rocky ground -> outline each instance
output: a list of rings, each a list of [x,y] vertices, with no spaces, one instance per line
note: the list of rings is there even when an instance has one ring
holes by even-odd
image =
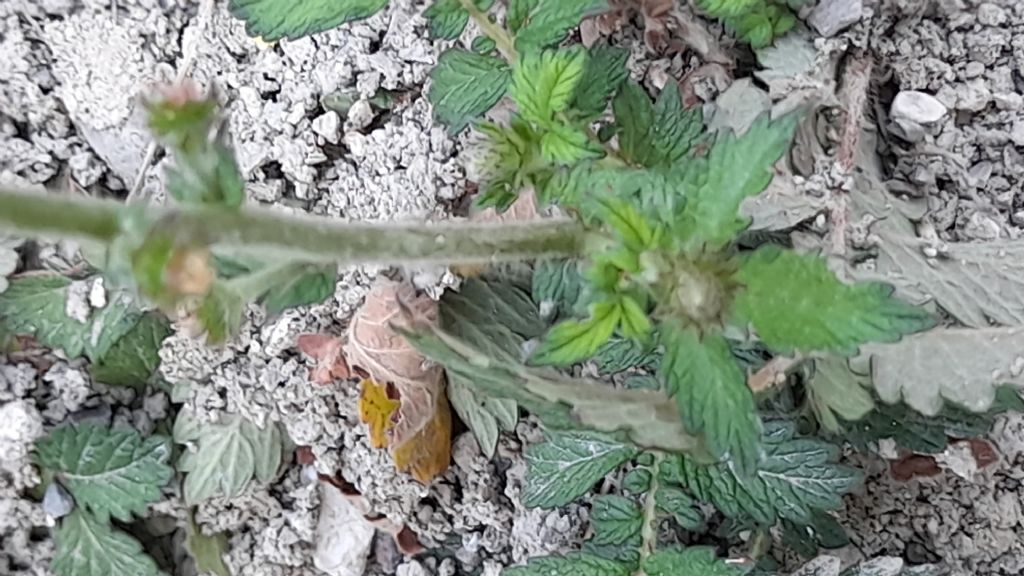
[[[308,38],[267,47],[249,38],[221,3],[175,0],[9,0],[0,3],[0,177],[22,183],[66,187],[89,195],[104,190],[161,200],[162,157],[152,158],[137,96],[155,83],[183,75],[220,88],[251,199],[277,208],[356,220],[432,219],[449,217],[471,186],[461,142],[433,123],[423,84],[444,43],[429,41],[420,1],[392,0],[391,7],[371,19]],[[331,302],[286,313],[267,325],[254,308],[242,336],[221,350],[206,349],[180,334],[168,339],[161,352],[163,375],[174,391],[136,391],[92,385],[81,363],[56,356],[8,358],[0,368],[0,574],[49,574],[51,520],[29,495],[40,480],[27,459],[33,441],[51,427],[69,420],[122,423],[150,433],[178,403],[202,420],[224,412],[280,423],[293,443],[310,450],[271,486],[252,486],[241,498],[213,500],[199,507],[196,520],[205,531],[230,531],[229,565],[235,575],[272,576],[315,574],[332,563],[325,536],[337,529],[320,517],[323,489],[316,476],[340,474],[361,492],[375,512],[411,529],[431,552],[417,560],[405,559],[390,536],[377,533],[366,574],[498,574],[500,568],[539,554],[575,550],[586,536],[588,510],[583,504],[550,511],[523,508],[518,497],[525,469],[520,448],[539,439],[538,427],[528,420],[500,441],[497,458],[485,459],[468,432],[455,439],[453,468],[427,489],[395,471],[384,452],[371,448],[355,408],[355,386],[319,387],[308,380],[309,360],[296,350],[296,335],[307,332],[340,333],[377,270],[345,270]],[[924,201],[927,223],[942,242],[985,242],[1019,238],[1024,230],[1024,4],[1012,0],[824,0],[802,12],[812,28],[795,33],[782,52],[757,55],[764,69],[753,82],[747,78],[754,56],[684,7],[669,26],[669,38],[697,25],[737,63],[737,81],[709,66],[716,50],[650,51],[639,20],[624,23],[610,34],[632,50],[632,75],[654,90],[681,78],[719,126],[739,126],[764,108],[813,104],[826,120],[792,155],[792,173],[779,178],[777,204],[752,207],[757,227],[772,229],[807,220],[811,231],[825,232],[820,212],[832,209],[834,190],[849,186],[849,176],[834,170],[835,119],[827,110],[845,103],[854,65],[871,62],[863,125],[877,133],[886,185],[892,193]],[[954,575],[1019,574],[1024,570],[1024,516],[1020,504],[1024,471],[1024,420],[1009,414],[991,435],[1003,459],[969,479],[950,474],[898,483],[877,459],[853,457],[871,471],[864,490],[849,498],[841,519],[850,526],[852,545],[837,555],[848,561],[891,554],[913,564],[944,562]],[[75,245],[59,244],[40,251],[40,265],[60,269],[74,260]],[[423,271],[417,280],[435,293],[456,281],[445,271]],[[185,512],[175,493],[155,511],[180,518]]]

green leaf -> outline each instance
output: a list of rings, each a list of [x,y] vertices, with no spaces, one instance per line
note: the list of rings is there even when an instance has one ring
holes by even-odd
[[[812,557],[818,554],[819,548],[834,549],[842,548],[850,543],[849,539],[844,529],[832,515],[817,510],[808,524],[799,524],[786,520],[782,521],[782,543],[804,557]]]
[[[553,164],[564,165],[571,165],[584,160],[602,157],[604,152],[601,147],[591,142],[587,134],[579,128],[559,123],[555,123],[550,125],[541,138],[540,144],[542,154],[545,160]]]
[[[246,304],[241,296],[224,283],[215,283],[210,291],[204,298],[196,314],[198,320],[207,333],[209,343],[222,343],[239,332]]]
[[[388,0],[295,0],[288,2],[281,2],[277,0],[230,0],[229,9],[234,16],[246,22],[246,31],[250,36],[261,37],[264,41],[271,42],[285,38],[294,39],[331,29],[351,21],[368,18],[388,5]]]
[[[807,390],[810,402],[814,408],[819,420],[823,427],[834,433],[840,430],[839,420],[854,421],[861,419],[875,407],[874,399],[870,391],[871,387],[870,376],[855,373],[849,365],[847,359],[840,357],[831,357],[815,360],[813,377],[809,381]]]
[[[185,454],[193,454],[190,469],[186,475],[183,487],[185,502],[191,505],[196,504],[214,496],[234,497],[242,493],[252,480],[254,476],[264,483],[272,479],[280,465],[282,449],[282,439],[276,423],[269,422],[261,429],[241,416],[228,415],[219,423],[202,424],[199,430],[196,451]],[[181,424],[182,436],[188,436],[184,431],[195,426]],[[191,419],[187,413],[183,412],[178,414],[178,419]],[[176,421],[176,440],[179,426]]]
[[[593,304],[589,319],[583,320],[566,320],[554,326],[543,339],[531,358],[531,363],[538,365],[568,365],[590,358],[612,336],[622,317],[622,310],[616,301],[606,301]]]
[[[731,133],[721,134],[712,147],[706,159],[707,166],[698,185],[689,191],[683,213],[683,218],[688,228],[688,237],[712,248],[720,248],[732,240],[749,225],[749,219],[738,215],[740,206],[745,198],[758,194],[766,188],[774,175],[773,166],[788,149],[798,118],[794,113],[773,121],[763,114],[740,138]]]
[[[526,566],[516,566],[504,569],[501,574],[505,576],[629,576],[630,570],[623,564],[591,554],[581,553],[572,553],[565,556],[550,556],[530,558]]]
[[[607,0],[511,0],[507,11],[507,25],[515,35],[515,47],[521,53],[528,53],[560,42],[572,28],[576,27],[585,17],[599,13],[607,9],[608,5]]]
[[[653,477],[651,471],[645,468],[635,468],[624,477],[622,485],[624,490],[633,494],[640,494],[649,491]]]
[[[625,246],[634,252],[638,253],[653,247],[658,239],[658,235],[654,229],[632,203],[620,198],[605,196],[594,196],[584,203],[585,212],[612,229]]]
[[[528,507],[551,508],[568,504],[588,491],[607,474],[637,454],[638,450],[632,446],[615,441],[606,435],[590,432],[547,432],[545,442],[528,447],[524,453],[528,468],[521,496],[523,504]]]
[[[719,18],[738,16],[753,10],[763,3],[763,0],[697,0],[698,7],[712,17]]]
[[[1009,410],[1024,411],[1024,405],[1015,386],[1002,386],[997,389],[995,400],[987,412],[977,413],[952,405],[947,405],[935,416],[927,416],[903,404],[892,404],[878,403],[874,410],[856,422],[842,422],[843,437],[859,450],[867,450],[870,443],[886,438],[892,438],[898,446],[917,453],[936,454],[945,450],[949,438],[971,438],[986,435],[997,416]]]
[[[693,328],[683,328],[662,322],[660,331],[665,351],[660,373],[669,394],[675,398],[684,422],[690,431],[704,435],[707,446],[715,456],[727,457],[740,475],[744,477],[754,472],[758,462],[761,425],[756,412],[753,396],[746,384],[746,378],[736,362],[724,337],[717,333],[705,333],[702,338]]]
[[[644,573],[648,576],[739,576],[744,572],[738,567],[727,564],[716,556],[714,549],[709,547],[690,547],[685,549],[671,548],[658,551],[644,560],[642,566]]]
[[[211,535],[204,534],[190,517],[186,545],[187,549],[194,561],[196,570],[201,574],[212,574],[216,576],[231,576],[231,573],[224,562],[223,557],[229,552],[229,542],[226,534],[222,532]]]
[[[586,287],[584,278],[579,269],[579,262],[575,260],[545,260],[537,263],[532,281],[532,298],[539,305],[541,317],[570,317],[580,310],[581,301],[585,300]]]
[[[461,0],[437,0],[423,12],[429,22],[432,36],[441,39],[455,40],[461,35],[469,19],[469,14],[462,5]],[[475,0],[476,7],[485,13],[493,4],[493,0]]]
[[[448,126],[450,132],[456,133],[489,110],[504,96],[509,84],[511,75],[507,65],[501,60],[494,57],[481,55],[460,49],[449,49],[442,54],[437,65],[431,73],[432,83],[427,96],[434,108],[434,116],[440,122]]]
[[[84,352],[91,330],[90,322],[82,323],[66,315],[68,291],[73,281],[60,275],[44,274],[32,274],[11,279],[7,290],[0,295],[0,320],[3,331],[9,334],[32,336],[44,346],[62,349],[69,358],[81,356]]]
[[[652,368],[657,365],[660,355],[656,353],[654,340],[647,342],[640,342],[633,339],[613,337],[596,352],[594,357],[598,370],[601,374],[614,374],[637,368]]]
[[[640,536],[644,520],[642,509],[632,500],[623,496],[611,495],[598,495],[592,501],[591,522],[594,533],[593,544],[600,546],[609,545],[613,546],[626,545],[638,548],[641,540]]]
[[[524,342],[543,333],[545,326],[526,291],[513,280],[504,278],[476,279],[464,280],[459,292],[450,291],[445,294],[440,304],[442,326],[456,336],[473,342],[488,350],[492,358],[520,359]],[[495,453],[500,431],[513,431],[518,419],[518,406],[516,400],[490,396],[479,391],[464,373],[457,371],[448,371],[448,395],[453,407],[473,433],[483,453],[490,457]]]
[[[645,309],[632,297],[626,295],[619,297],[619,302],[622,310],[621,331],[623,336],[636,340],[645,340],[650,336],[653,330],[653,326],[649,317]]]
[[[263,296],[262,301],[266,309],[268,316],[273,317],[290,308],[320,303],[334,294],[337,275],[335,266],[308,266],[304,272],[298,273],[288,279],[285,283],[274,286]]]
[[[835,464],[839,456],[839,448],[818,439],[795,437],[793,427],[788,424],[775,422],[765,425],[764,456],[756,472],[751,477],[741,478],[726,463],[707,466],[701,465],[684,456],[671,456],[663,465],[662,471],[667,480],[681,485],[686,488],[698,499],[712,504],[729,518],[751,520],[762,526],[772,526],[780,519],[786,519],[799,523],[808,523],[817,510],[836,510],[842,505],[842,495],[850,491],[859,483],[861,476],[857,469]]]
[[[696,506],[696,502],[686,493],[679,488],[668,486],[659,488],[656,494],[656,502],[659,510],[672,516],[681,527],[687,530],[696,531],[704,524],[704,517]]]
[[[496,42],[492,39],[486,36],[476,36],[471,43],[471,50],[478,54],[487,55],[493,52],[496,48]]]
[[[628,50],[601,43],[593,45],[588,51],[588,55],[582,76],[574,91],[572,108],[583,118],[594,118],[604,113],[609,100],[618,90],[629,74],[626,66],[629,56]]]
[[[572,99],[575,89],[582,77],[586,60],[586,52],[580,49],[562,49],[560,50],[549,50],[539,53],[528,53],[521,56],[513,72],[511,94],[524,118],[542,125],[547,125],[552,121],[555,114],[565,111]]]
[[[743,260],[735,279],[743,288],[735,296],[734,311],[737,317],[752,324],[763,342],[777,351],[803,351],[828,350],[854,354],[860,345],[869,342],[894,342],[904,335],[931,327],[934,323],[932,316],[924,310],[891,298],[892,288],[879,283],[844,284],[829,270],[824,260],[816,256],[782,249],[777,246],[764,246]]]
[[[639,84],[631,81],[624,84],[613,102],[616,121],[620,129],[619,138],[621,156],[636,164],[652,168],[659,167],[670,167],[683,158],[697,141],[703,130],[703,114],[699,107],[684,109],[678,87],[673,83],[661,92],[656,103],[652,105],[650,98]]]
[[[56,551],[50,568],[59,576],[156,576],[161,573],[152,558],[147,555],[138,541],[123,531],[112,528],[107,521],[98,521],[83,510],[76,510],[61,520],[60,526],[55,533]]]
[[[166,318],[160,314],[152,312],[143,315],[129,332],[117,340],[100,361],[93,363],[90,367],[90,373],[94,380],[115,386],[143,387],[156,374],[160,364],[159,350],[164,339],[170,335],[172,331]]]
[[[167,464],[170,454],[169,440],[159,436],[143,438],[133,429],[110,429],[93,425],[59,427],[36,445],[36,460],[39,465],[54,472],[75,498],[77,504],[94,515],[101,522],[107,522],[111,516],[126,523],[132,521],[132,515],[144,516],[148,504],[161,498],[161,488],[173,477],[173,470]]]
[[[674,402],[661,392],[616,389],[588,379],[568,377],[555,370],[528,367],[506,354],[493,352],[497,347],[485,337],[467,340],[453,336],[434,324],[409,318],[410,326],[398,329],[406,339],[426,356],[444,366],[448,373],[461,375],[477,390],[490,397],[513,399],[526,410],[541,420],[548,429],[575,429],[582,428],[609,433],[636,446],[673,452],[705,453],[699,440],[688,434],[683,426]]]

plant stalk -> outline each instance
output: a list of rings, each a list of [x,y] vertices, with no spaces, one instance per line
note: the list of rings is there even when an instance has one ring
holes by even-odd
[[[462,7],[466,10],[476,23],[483,33],[494,41],[497,49],[509,63],[515,62],[517,58],[517,53],[515,48],[513,39],[507,31],[490,20],[488,16],[476,6],[475,0],[461,0]]]
[[[588,234],[580,224],[566,219],[545,219],[529,222],[495,224],[489,223],[378,223],[342,222],[323,217],[296,216],[258,207],[230,210],[212,207],[146,207],[145,216],[150,226],[185,243],[214,247],[227,247],[237,252],[248,252],[267,260],[348,265],[483,264],[550,258],[579,256],[583,251]],[[30,236],[68,237],[109,243],[124,232],[139,208],[108,200],[76,198],[54,194],[27,193],[0,188],[0,229]]]
[[[643,565],[645,560],[654,553],[658,538],[657,503],[657,492],[659,488],[659,470],[665,454],[658,452],[654,452],[654,460],[650,468],[652,475],[651,483],[645,498],[643,513],[643,522],[641,530],[642,543],[641,541],[639,567],[633,576],[644,576]]]

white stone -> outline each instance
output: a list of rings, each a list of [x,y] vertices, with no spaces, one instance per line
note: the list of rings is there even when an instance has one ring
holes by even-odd
[[[922,126],[932,125],[940,121],[948,112],[947,108],[935,97],[923,92],[915,91],[902,91],[895,96],[890,111],[891,118],[898,123],[902,124],[908,122]]]
[[[321,496],[321,506],[319,520],[316,531],[316,548],[313,560],[314,564],[318,569],[331,576],[360,576],[364,574],[375,530],[365,519],[362,513],[335,487],[328,485],[322,485],[320,490]]]
[[[323,137],[329,142],[333,144],[337,144],[340,138],[341,124],[341,120],[338,114],[333,111],[329,111],[315,118],[312,123],[312,128],[315,133]]]
[[[863,0],[822,0],[811,13],[807,20],[821,36],[830,37],[834,36],[844,29],[856,23],[863,17]]]

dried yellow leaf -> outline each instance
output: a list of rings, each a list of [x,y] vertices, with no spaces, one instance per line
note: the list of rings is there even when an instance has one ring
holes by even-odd
[[[393,385],[401,403],[393,428],[389,431],[390,447],[403,444],[424,428],[434,415],[439,398],[444,396],[442,368],[424,357],[392,328],[392,322],[401,322],[403,306],[416,317],[435,324],[438,314],[437,303],[425,296],[417,294],[411,283],[394,281],[380,277],[372,287],[363,304],[354,314],[349,326],[344,352],[350,366],[361,368],[376,382]]]
[[[361,390],[359,402],[359,412],[360,418],[368,427],[371,444],[374,448],[386,448],[389,444],[388,433],[394,424],[392,419],[400,404],[400,401],[390,398],[387,389],[387,385],[381,385],[369,379],[364,379],[361,383]]]
[[[409,473],[418,481],[425,485],[429,483],[448,468],[451,458],[451,412],[447,398],[442,394],[438,400],[433,416],[426,426],[408,441],[393,448],[392,453],[396,466],[400,471]]]

